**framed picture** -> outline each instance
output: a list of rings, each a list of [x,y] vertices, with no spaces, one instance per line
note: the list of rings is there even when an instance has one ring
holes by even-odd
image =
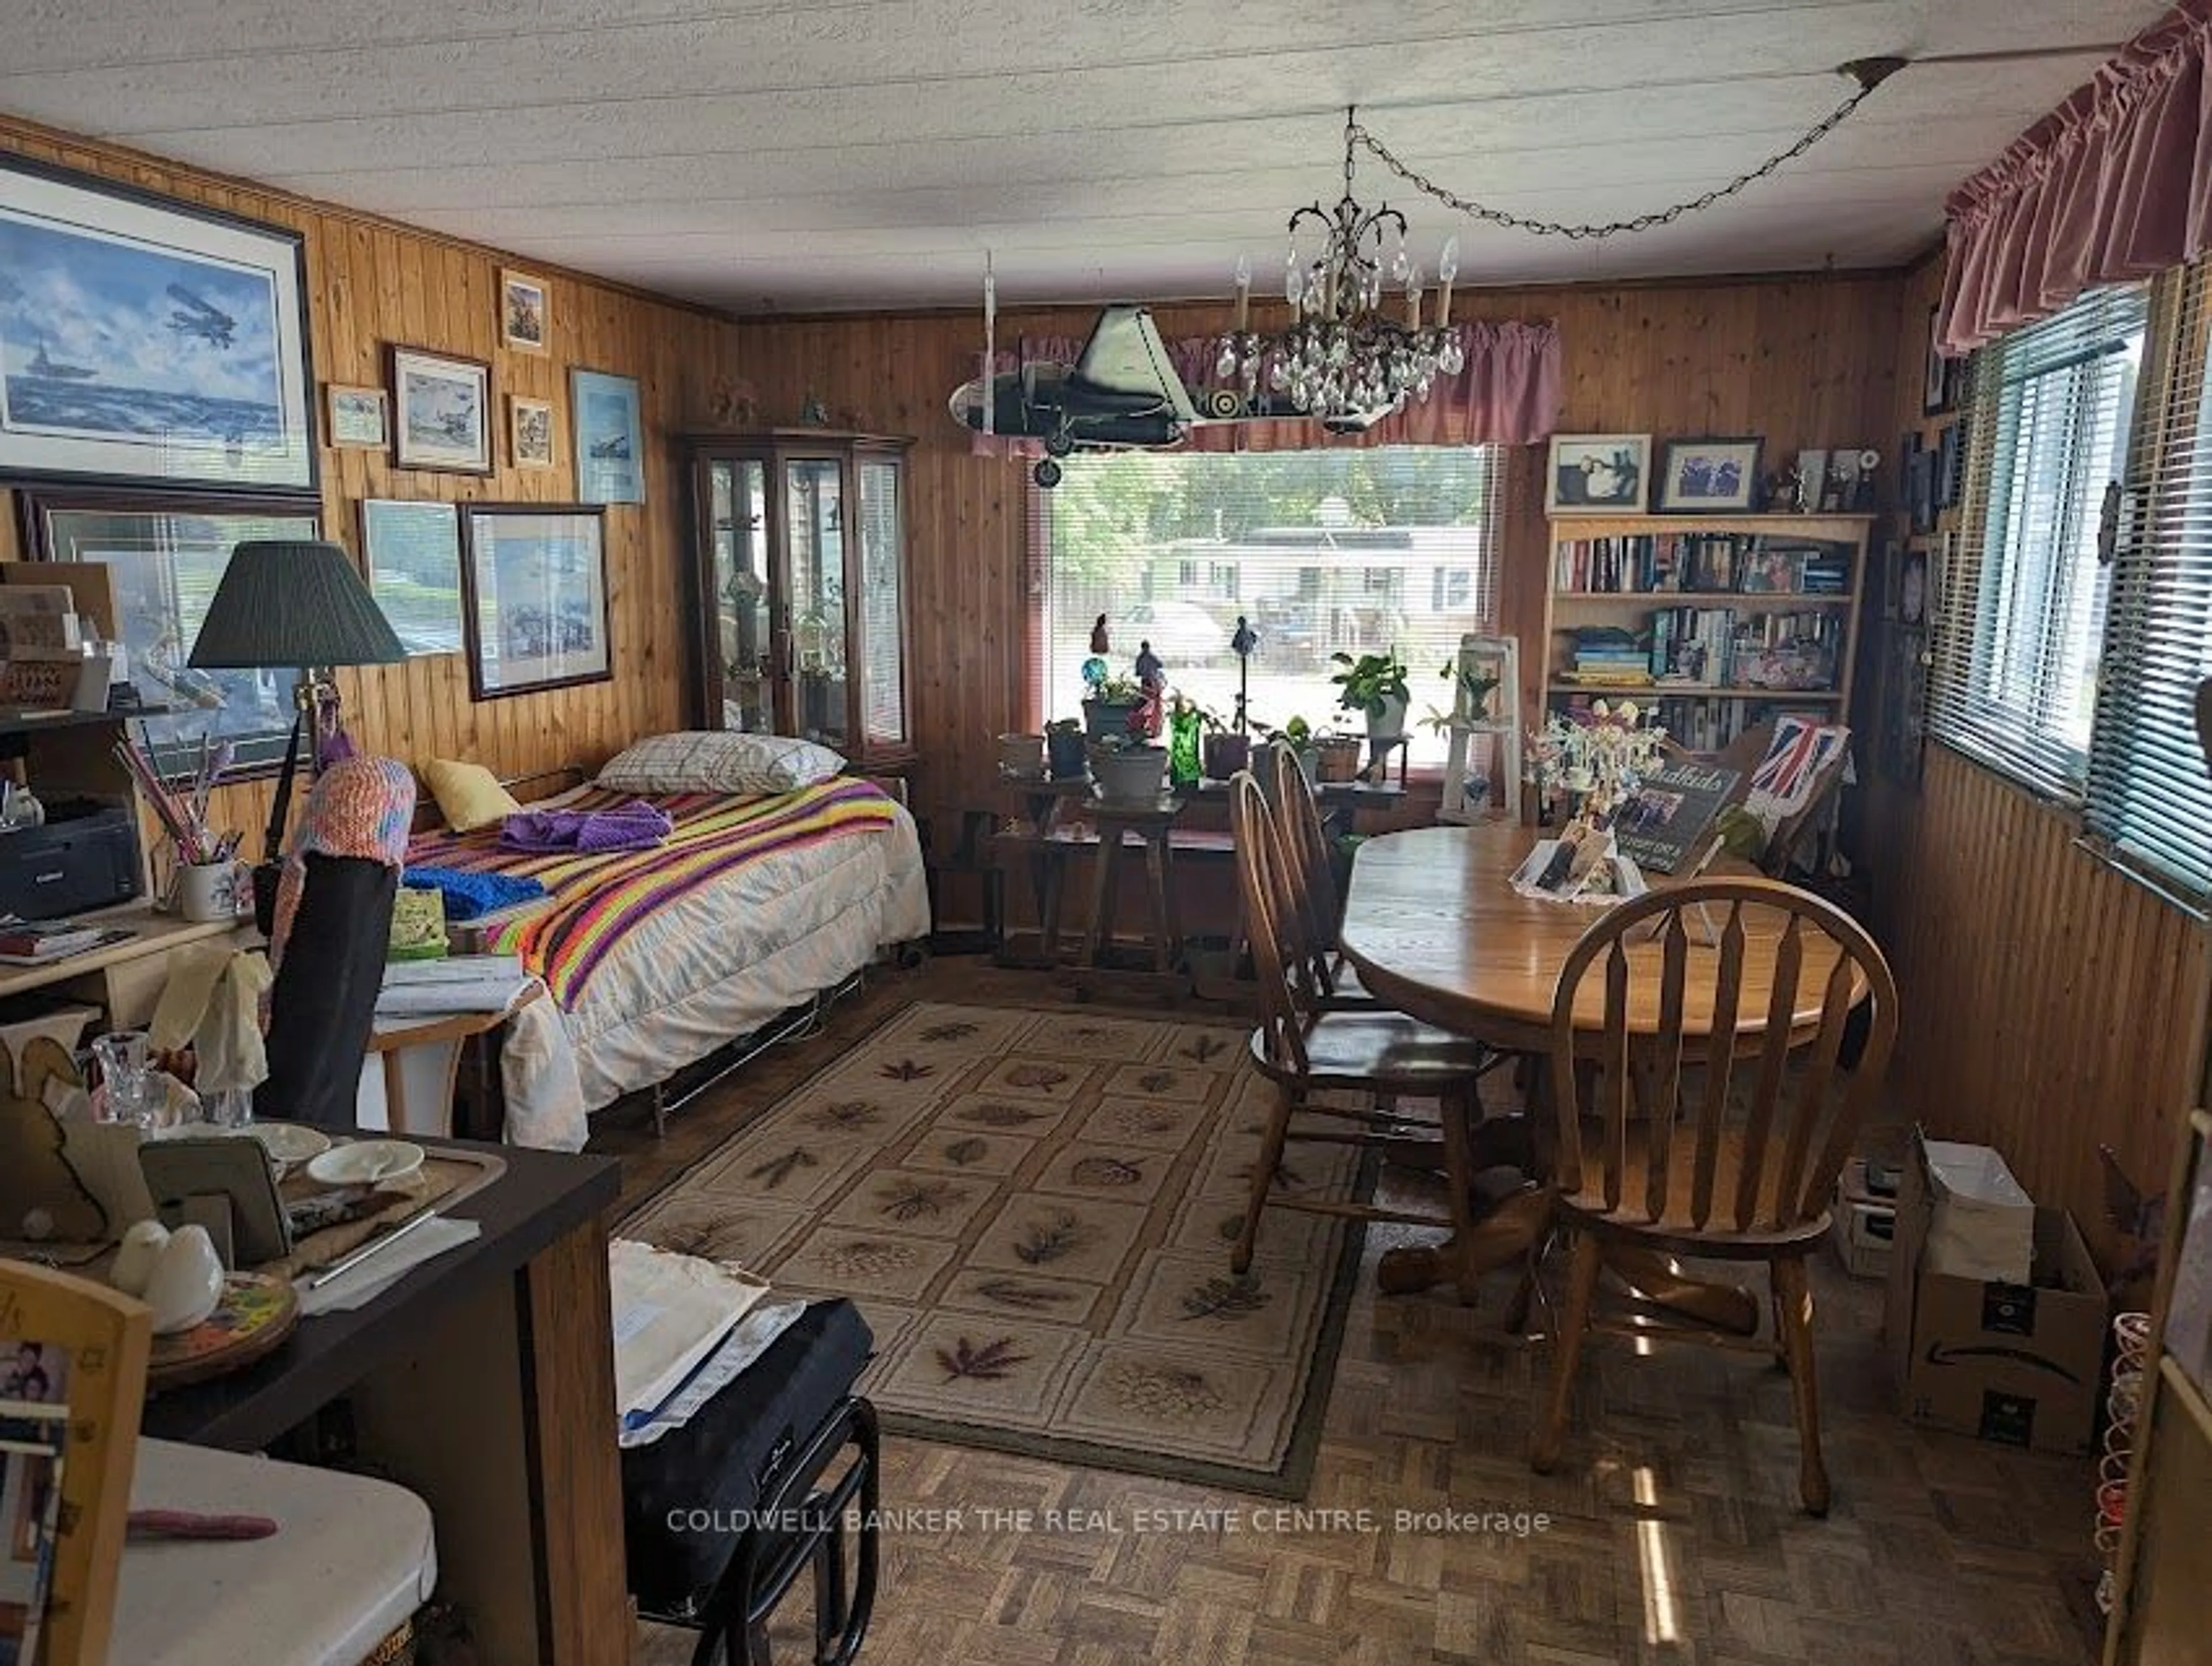
[[[550,469],[555,465],[555,412],[550,402],[509,395],[509,435],[512,462],[519,469]]]
[[[1556,435],[1552,437],[1547,479],[1547,513],[1553,515],[1589,514],[1634,514],[1643,513],[1647,501],[1651,441],[1650,435]]]
[[[1963,358],[1946,358],[1938,350],[1941,316],[1940,307],[1929,307],[1922,412],[1930,416],[1950,411],[1959,404],[1966,363]]]
[[[293,721],[295,668],[200,670],[188,665],[191,652],[235,544],[248,539],[313,539],[321,535],[313,508],[288,496],[232,497],[170,491],[55,488],[18,491],[27,549],[40,560],[95,562],[107,565],[115,599],[116,632],[126,648],[131,682],[147,705],[170,708],[167,714],[141,719],[156,768],[166,775],[184,775],[198,765],[203,734],[231,741],[240,767],[276,766],[283,758]]]
[[[1929,558],[1925,550],[1908,548],[1903,552],[1898,567],[1896,619],[1901,625],[1919,629],[1928,623],[1929,585]]]
[[[392,393],[397,412],[395,460],[402,467],[488,475],[493,471],[489,409],[489,367],[480,362],[434,354],[408,347],[392,348]]]
[[[335,447],[385,449],[389,446],[388,398],[383,389],[331,384],[327,390],[330,443]]]
[[[459,653],[465,648],[459,513],[452,503],[367,499],[361,504],[362,550],[372,594],[411,657]]]
[[[518,271],[503,269],[500,275],[501,334],[503,344],[511,350],[537,353],[548,351],[549,313],[546,285],[542,279]]]
[[[301,235],[13,157],[0,159],[0,475],[312,494],[319,480]]]
[[[611,680],[611,634],[602,511],[596,507],[501,504],[463,507],[462,570],[465,639],[473,698],[481,700],[578,684]]]
[[[1923,447],[1913,452],[1908,460],[1906,498],[1911,529],[1915,534],[1924,534],[1934,529],[1936,510],[1936,488],[1937,453]]]
[[[1935,493],[1936,511],[1958,507],[1961,495],[1963,468],[1963,423],[1955,421],[1944,425],[1939,432],[1936,456]]]
[[[579,499],[586,503],[644,503],[645,496],[642,467],[643,444],[639,386],[634,379],[579,368],[571,370],[571,418],[574,429]]]
[[[1688,439],[1665,442],[1656,508],[1661,513],[1705,514],[1746,512],[1752,508],[1758,485],[1762,440],[1758,436]]]

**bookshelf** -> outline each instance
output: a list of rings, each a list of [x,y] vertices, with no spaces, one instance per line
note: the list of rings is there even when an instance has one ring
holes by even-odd
[[[1549,561],[1540,678],[1547,714],[1599,697],[1658,704],[1660,722],[1690,751],[1718,751],[1749,727],[1784,713],[1839,721],[1848,714],[1859,611],[1873,515],[1768,514],[1719,515],[1555,516],[1549,522]]]

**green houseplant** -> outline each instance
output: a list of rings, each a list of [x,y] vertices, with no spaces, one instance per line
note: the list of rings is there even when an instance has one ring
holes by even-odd
[[[1332,661],[1343,668],[1330,679],[1338,687],[1340,708],[1364,714],[1370,739],[1394,738],[1402,734],[1410,699],[1407,665],[1392,651],[1354,656],[1340,651],[1332,655]]]
[[[1076,718],[1062,718],[1047,724],[1045,736],[1048,774],[1054,780],[1081,779],[1087,767],[1086,739],[1083,721]]]

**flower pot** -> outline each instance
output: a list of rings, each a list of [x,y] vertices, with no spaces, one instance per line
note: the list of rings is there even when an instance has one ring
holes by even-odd
[[[1075,780],[1084,777],[1087,768],[1087,739],[1080,731],[1072,730],[1049,730],[1044,738],[1050,777],[1056,780]]]
[[[1082,703],[1086,734],[1090,739],[1121,739],[1129,735],[1128,721],[1131,714],[1140,708],[1142,702],[1136,700],[1118,700],[1087,699]]]
[[[1330,736],[1319,740],[1313,750],[1318,756],[1318,781],[1322,783],[1335,784],[1347,783],[1356,780],[1367,743],[1354,736]]]
[[[1021,779],[1035,779],[1042,768],[1044,747],[1042,739],[1036,733],[1000,733],[997,738],[999,767],[1008,776]]]
[[[1249,766],[1252,754],[1249,736],[1241,733],[1217,731],[1206,734],[1202,745],[1203,769],[1206,777],[1218,781],[1225,780]]]
[[[1382,739],[1395,740],[1404,734],[1409,701],[1403,695],[1383,696],[1383,709],[1379,713],[1370,710],[1367,714],[1367,733],[1370,740]]]
[[[1155,746],[1134,746],[1119,749],[1092,747],[1089,760],[1099,798],[1117,802],[1153,802],[1163,793],[1168,757],[1165,749]]]

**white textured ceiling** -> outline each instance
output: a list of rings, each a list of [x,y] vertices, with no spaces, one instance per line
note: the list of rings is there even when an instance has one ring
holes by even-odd
[[[1848,90],[1833,66],[1854,57],[2063,51],[2060,55],[1907,69],[1816,149],[1729,202],[1660,230],[1594,245],[1467,224],[1363,163],[1358,194],[1406,208],[1426,257],[1456,229],[1466,283],[1892,264],[1919,252],[1938,233],[1943,195],[2088,76],[2106,49],[2156,17],[2165,0],[0,0],[0,109],[736,312],[888,307],[972,302],[991,250],[1006,301],[1224,295],[1239,251],[1273,283],[1291,209],[1337,193],[1346,102],[1399,155],[1462,195],[1546,217],[1608,221],[1701,192],[1789,143]]]

